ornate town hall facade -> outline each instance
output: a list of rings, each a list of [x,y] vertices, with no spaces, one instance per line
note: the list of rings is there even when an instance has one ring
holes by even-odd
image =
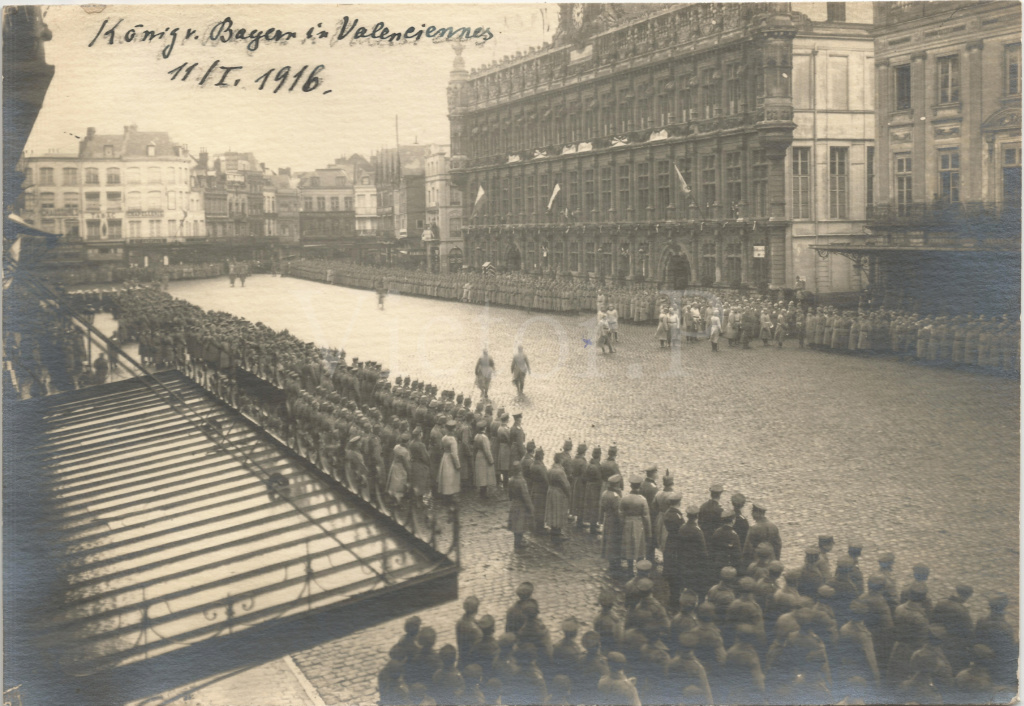
[[[655,280],[667,286],[793,287],[798,277],[814,277],[814,255],[795,268],[796,238],[847,238],[864,232],[867,146],[873,141],[871,74],[871,5],[855,3],[703,3],[687,5],[563,5],[554,43],[469,73],[457,58],[449,89],[453,180],[463,191],[466,264],[477,267],[488,261],[503,269],[632,280]],[[825,63],[817,47],[827,42],[842,44],[842,62]],[[794,104],[794,55],[802,53],[812,59],[798,64],[801,95]],[[827,112],[842,113],[823,140]],[[843,102],[815,101],[842,89]],[[805,221],[794,235],[794,219]]]

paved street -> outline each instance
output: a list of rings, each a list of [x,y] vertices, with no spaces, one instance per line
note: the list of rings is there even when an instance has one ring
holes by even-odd
[[[976,618],[985,611],[985,596],[999,589],[1010,593],[1015,619],[1018,599],[1019,385],[1005,378],[797,349],[792,341],[783,349],[723,350],[714,356],[707,342],[672,352],[658,349],[653,327],[622,325],[615,355],[598,353],[593,321],[585,317],[552,316],[409,297],[388,296],[385,312],[377,310],[374,293],[261,275],[233,289],[225,279],[171,283],[171,293],[208,309],[223,310],[321,344],[345,348],[349,357],[379,361],[395,375],[407,375],[478,397],[472,386],[474,362],[486,344],[499,367],[491,397],[496,405],[523,411],[527,435],[546,449],[548,461],[564,439],[620,449],[620,465],[627,474],[653,462],[672,471],[685,505],[703,501],[712,482],[764,501],[782,533],[784,563],[798,565],[802,547],[824,531],[835,535],[839,552],[854,538],[865,545],[863,565],[870,567],[878,550],[895,551],[897,573],[905,584],[915,562],[929,564],[933,598],[945,596],[956,582],[972,583],[976,594],[968,604]],[[472,498],[464,505],[460,595],[476,594],[500,624],[519,581],[534,581],[544,620],[552,631],[571,613],[588,622],[596,611],[597,589],[608,582],[598,555],[598,538],[576,535],[555,553],[547,539],[535,539],[524,553],[513,555],[511,535],[504,531],[506,503]],[[295,655],[295,661],[327,704],[368,702],[376,699],[375,675],[401,631],[401,608],[396,606],[396,619],[378,628]],[[533,366],[524,401],[516,402],[508,368],[515,344],[522,342]],[[439,645],[454,641],[453,624],[462,610],[455,602],[424,614],[425,623],[439,629]]]

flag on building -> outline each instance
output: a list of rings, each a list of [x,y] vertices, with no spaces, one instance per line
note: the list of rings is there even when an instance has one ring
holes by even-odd
[[[488,262],[483,264],[482,268],[483,274],[488,275],[496,275],[496,269],[491,262]]]
[[[482,185],[478,185],[478,191],[474,202],[473,209],[473,215],[475,215],[477,208],[479,204],[484,198],[486,193]]]
[[[548,203],[547,210],[550,211],[558,194],[560,191],[560,183],[555,183],[554,187]]]
[[[680,187],[682,192],[684,196],[690,196],[691,191],[678,167],[675,163],[674,166],[675,172],[680,183]]]

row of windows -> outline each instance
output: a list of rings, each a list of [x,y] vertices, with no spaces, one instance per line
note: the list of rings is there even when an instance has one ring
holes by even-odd
[[[602,243],[555,240],[550,249],[545,245],[526,242],[522,265],[527,271],[539,268],[604,275],[616,272],[628,272],[630,268],[630,255],[628,249],[623,248],[617,251],[611,242]],[[712,284],[719,281],[738,285],[741,281],[744,256],[741,241],[729,240],[722,244],[720,257],[717,243],[711,239],[700,243],[698,262],[698,272],[701,283]],[[633,258],[633,272],[650,277],[650,261],[651,243],[639,243]],[[755,284],[767,283],[767,258],[752,257],[748,257],[751,281]],[[482,256],[492,262],[505,262],[505,245],[492,241],[481,244]],[[748,256],[754,252],[754,247],[767,248],[765,242],[756,242],[748,252]],[[720,272],[718,268],[720,258],[723,266]]]
[[[157,219],[146,220],[128,220],[128,237],[139,238],[144,236],[154,238],[167,237],[197,237],[202,235],[205,227],[202,221],[186,221],[167,220],[165,230],[164,221]],[[102,221],[88,218],[85,222],[85,238],[90,240],[125,238],[122,219],[112,219]],[[62,234],[72,238],[83,237],[79,220],[64,220]],[[42,228],[48,232],[55,232],[62,224],[54,219],[42,219]]]
[[[724,165],[719,165],[719,155],[702,155],[696,165],[690,157],[679,160],[673,165],[671,160],[602,166],[598,169],[571,169],[562,173],[494,175],[471,186],[470,193],[480,197],[473,212],[478,223],[493,224],[537,219],[558,222],[565,220],[608,222],[667,220],[671,212],[675,218],[711,218],[766,217],[768,213],[768,162],[763,150],[754,150],[748,154],[738,151],[723,154]],[[719,177],[725,189],[720,191]]]
[[[315,197],[303,197],[303,211],[326,211],[353,210],[354,206],[354,202],[353,197],[344,197],[343,201],[338,197],[329,197],[319,196]],[[342,203],[344,203],[344,209],[340,208]],[[329,209],[326,207],[330,205]]]
[[[674,124],[744,113],[760,102],[764,92],[764,79],[762,71],[748,71],[746,64],[735,62],[718,67],[704,67],[687,76],[677,76],[673,82],[663,82],[659,85],[605,91],[593,97],[570,96],[564,105],[540,108],[538,114],[521,111],[514,116],[506,112],[478,117],[470,126],[469,150],[471,157],[523,149],[531,146],[572,142]],[[789,82],[782,89],[788,96]]]
[[[955,103],[960,101],[961,74],[961,64],[959,55],[951,55],[936,58],[936,96],[938,104]],[[1004,46],[1003,71],[1003,94],[1009,96],[1021,95],[1021,44]],[[909,64],[893,66],[893,109],[898,111],[911,109],[912,92],[911,69]]]
[[[189,170],[181,167],[147,167],[144,173],[141,167],[125,168],[125,183],[132,184],[142,183],[145,174],[146,183],[189,184]],[[76,167],[65,167],[60,170],[62,186],[100,184],[101,170],[97,168],[86,168],[82,170]],[[39,167],[39,185],[56,185],[56,169],[51,167]],[[111,167],[104,170],[105,183],[109,185],[122,183],[122,168]],[[25,168],[26,184],[32,184],[32,168]]]
[[[188,193],[153,191],[148,192],[130,191],[125,199],[123,192],[105,192],[108,210],[121,208],[122,204],[129,210],[138,210],[146,207],[147,210],[189,208],[189,198]],[[84,197],[84,210],[89,211],[97,211],[101,209],[102,192],[85,192]],[[61,195],[61,208],[82,208],[82,194],[75,192],[66,192]],[[57,208],[55,192],[39,192],[39,208],[46,209]],[[28,191],[25,195],[26,208],[32,211],[35,207],[35,195]]]

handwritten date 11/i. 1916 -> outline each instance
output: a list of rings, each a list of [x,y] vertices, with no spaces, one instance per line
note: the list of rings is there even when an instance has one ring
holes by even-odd
[[[325,69],[324,65],[317,65],[311,68],[308,64],[295,70],[290,66],[269,69],[251,81],[260,91],[271,89],[274,94],[282,91],[291,92],[297,88],[306,93],[316,91],[323,84],[323,79],[319,74]],[[209,67],[201,69],[198,62],[184,63],[167,72],[172,81],[197,81],[200,86],[233,87],[244,87],[242,75],[234,72],[244,72],[244,66],[230,66],[222,65],[216,59]],[[324,94],[331,93],[329,89],[322,92]]]

